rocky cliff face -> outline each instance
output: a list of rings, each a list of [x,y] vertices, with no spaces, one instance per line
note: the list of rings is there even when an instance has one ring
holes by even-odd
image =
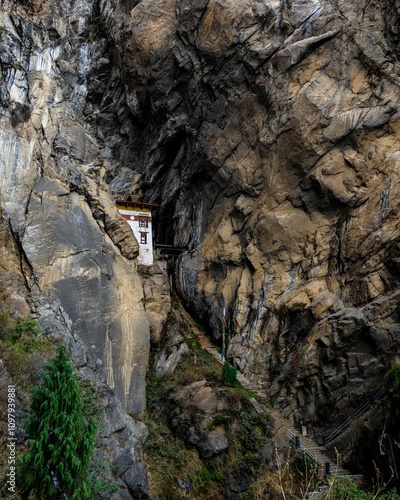
[[[90,24],[94,17],[93,4],[77,2],[59,7],[55,4],[5,2],[1,16],[1,62],[2,66],[1,99],[0,155],[1,171],[0,190],[4,218],[8,221],[20,249],[23,264],[18,271],[25,281],[25,295],[32,311],[39,316],[43,328],[50,334],[61,330],[71,341],[78,340],[86,347],[78,363],[104,373],[109,387],[113,389],[128,411],[141,412],[145,403],[144,379],[149,340],[149,325],[142,305],[143,291],[136,270],[137,244],[128,226],[120,217],[107,189],[104,178],[110,155],[85,121],[84,112],[88,91],[86,79],[90,62],[102,47],[102,41],[91,41]]]
[[[398,2],[259,1],[146,0],[130,3],[103,2],[130,116],[132,138],[129,145],[134,170],[142,175],[142,187],[149,201],[160,203],[158,241],[185,248],[176,267],[176,282],[182,296],[195,313],[207,323],[214,338],[221,336],[221,298],[226,300],[229,313],[229,357],[251,378],[265,388],[289,414],[295,408],[299,419],[311,420],[322,406],[333,403],[339,410],[351,404],[352,394],[375,389],[391,361],[384,348],[399,337],[398,314],[399,292],[398,242],[399,94],[399,67]],[[116,183],[121,175],[114,171],[111,177]]]
[[[131,476],[146,484],[145,470],[138,462],[138,449],[148,435],[145,425],[132,419],[126,412],[138,414],[145,408],[145,376],[148,360],[150,328],[143,304],[143,289],[137,270],[138,245],[129,227],[119,215],[105,181],[106,173],[114,167],[112,151],[91,129],[87,106],[89,92],[88,73],[94,64],[110,64],[99,56],[107,52],[105,42],[100,35],[102,25],[94,3],[78,1],[60,4],[56,2],[1,2],[0,25],[0,59],[2,72],[0,78],[0,169],[1,241],[0,260],[2,279],[0,294],[1,308],[11,314],[37,317],[45,334],[64,341],[70,347],[73,360],[83,376],[96,382],[103,397],[105,416],[99,435],[101,446],[97,453],[107,462],[116,465],[120,489],[114,498],[130,498],[137,486]]]
[[[147,200],[161,204],[156,217],[158,241],[184,248],[175,268],[177,288],[194,313],[206,323],[216,340],[221,336],[221,298],[228,304],[229,357],[289,412],[296,409],[298,418],[311,419],[328,402],[346,407],[353,393],[374,389],[390,362],[384,348],[399,337],[398,191],[399,161],[399,2],[392,1],[277,0],[264,2],[252,0],[104,0],[99,3],[83,0],[65,3],[3,0],[0,18],[1,51],[0,190],[6,246],[1,255],[18,255],[3,276],[12,284],[3,296],[25,315],[28,309],[37,314],[45,331],[67,338],[84,373],[102,373],[128,411],[139,412],[144,408],[144,381],[149,345],[149,324],[142,304],[143,292],[136,270],[137,243],[115,209],[111,196],[126,196],[141,189]],[[162,324],[157,306],[150,299],[152,284],[148,282],[146,299],[151,308],[152,338],[157,339]]]

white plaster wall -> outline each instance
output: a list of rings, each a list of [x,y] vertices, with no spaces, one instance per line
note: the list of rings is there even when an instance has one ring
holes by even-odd
[[[135,221],[133,217],[138,216],[151,217],[151,213],[149,212],[133,210],[118,210],[123,215],[127,215],[132,217],[132,220],[127,220],[139,244],[139,250],[138,263],[142,265],[153,265],[153,252],[152,229],[152,224],[150,221],[147,228],[139,228],[139,221]],[[147,244],[141,243],[140,232],[147,232],[148,234],[147,240]]]

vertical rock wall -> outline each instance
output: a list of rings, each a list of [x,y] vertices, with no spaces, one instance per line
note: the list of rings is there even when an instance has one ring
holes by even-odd
[[[340,410],[351,403],[352,396],[378,387],[391,361],[384,348],[399,337],[398,201],[399,153],[399,70],[398,5],[393,2],[336,2],[328,0],[253,1],[147,0],[129,3],[104,2],[129,108],[132,136],[141,139],[131,143],[135,169],[144,176],[142,186],[149,201],[161,203],[158,228],[159,241],[186,248],[175,270],[180,293],[217,339],[221,334],[221,297],[226,299],[229,313],[230,358],[251,378],[267,389],[290,414],[296,408],[298,418],[310,419],[328,402]]]
[[[90,126],[85,109],[89,91],[88,75],[93,62],[106,53],[106,43],[99,33],[101,25],[92,2],[5,2],[0,15],[0,57],[2,68],[0,87],[0,193],[4,220],[8,221],[25,263],[19,270],[20,279],[26,280],[25,298],[46,332],[61,336],[73,346],[73,353],[78,353],[76,360],[88,376],[90,370],[100,373],[129,412],[140,413],[145,407],[145,377],[149,346],[149,326],[142,302],[143,296],[142,286],[136,270],[137,243],[128,226],[119,215],[109,194],[105,179],[106,169],[112,169],[113,155]],[[26,302],[18,310],[26,315]]]
[[[5,2],[1,15],[1,38],[0,194],[5,216],[22,251],[23,272],[31,303],[47,327],[57,330],[55,319],[74,335],[81,336],[88,348],[87,365],[103,372],[127,408],[138,412],[144,407],[143,388],[149,329],[143,310],[141,286],[136,276],[137,245],[113,206],[106,184],[117,194],[126,196],[140,185],[147,201],[161,204],[157,217],[157,241],[186,249],[176,266],[176,281],[181,294],[217,340],[221,334],[221,297],[225,298],[229,313],[230,358],[252,379],[268,390],[288,412],[297,409],[299,418],[313,418],[319,408],[333,401],[339,409],[351,403],[352,393],[375,389],[391,361],[385,347],[399,338],[398,313],[398,212],[399,66],[398,3],[386,1],[279,0],[275,1],[168,0],[132,1],[105,0],[99,3]]]

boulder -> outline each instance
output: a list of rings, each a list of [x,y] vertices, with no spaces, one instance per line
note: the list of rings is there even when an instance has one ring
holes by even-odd
[[[131,493],[135,499],[142,500],[149,498],[149,490],[147,476],[147,472],[146,467],[142,464],[138,463],[131,467],[122,477],[123,480],[127,485]]]

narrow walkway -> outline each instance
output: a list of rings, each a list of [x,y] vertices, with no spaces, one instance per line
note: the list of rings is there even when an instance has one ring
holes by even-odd
[[[284,428],[288,443],[292,442],[296,445],[297,440],[297,448],[305,453],[317,464],[318,468],[326,473],[329,470],[330,475],[344,475],[349,476],[353,474],[341,466],[338,460],[333,460],[325,454],[325,447],[319,445],[309,438],[305,436],[301,436],[299,432],[292,426],[290,422],[281,415],[279,411],[268,406],[266,407],[256,402],[253,405],[257,411],[264,411],[273,417],[277,421],[275,427]],[[222,359],[221,355],[208,337],[193,322],[193,320],[187,312],[183,309],[183,316],[191,326],[193,332],[197,337],[202,348],[208,352],[222,365]],[[254,388],[248,380],[241,374],[241,373],[237,373],[237,379],[242,385],[262,399],[266,399],[266,394],[261,393],[258,389]]]

